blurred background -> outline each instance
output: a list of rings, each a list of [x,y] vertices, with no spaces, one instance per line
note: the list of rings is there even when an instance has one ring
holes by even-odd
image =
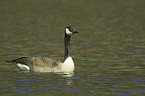
[[[0,0],[0,76],[0,94],[8,95],[31,96],[61,96],[75,96],[108,96],[113,95],[118,96],[125,95],[140,96],[144,96],[145,92],[145,72],[144,68],[145,60],[145,12],[144,0],[74,0],[7,0]],[[71,54],[74,60],[76,68],[73,76],[68,78],[61,75],[56,74],[52,73],[21,73],[17,67],[11,64],[6,63],[7,60],[11,60],[19,57],[26,56],[41,56],[53,58],[63,62],[64,50],[64,30],[66,26],[72,26],[81,32],[72,36],[71,41]]]

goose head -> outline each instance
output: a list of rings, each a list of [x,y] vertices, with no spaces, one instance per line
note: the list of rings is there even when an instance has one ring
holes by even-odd
[[[80,32],[71,26],[67,26],[69,27],[66,27],[65,31],[67,35],[71,36],[72,35],[76,33],[78,33]]]

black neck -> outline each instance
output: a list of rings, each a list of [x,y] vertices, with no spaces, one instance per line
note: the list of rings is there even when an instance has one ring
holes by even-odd
[[[70,38],[71,36],[66,34],[66,33],[65,31],[65,36],[64,40],[66,41],[64,41],[65,43],[64,47],[65,45],[65,53],[64,57],[65,59],[70,56]]]

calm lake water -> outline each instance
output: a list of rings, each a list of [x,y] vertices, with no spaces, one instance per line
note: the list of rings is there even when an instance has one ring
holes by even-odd
[[[5,96],[145,96],[145,9],[145,0],[80,0],[72,0],[74,1],[66,0],[11,0],[7,1],[5,0],[1,0],[0,3],[0,95]],[[23,56],[42,56],[54,58],[63,62],[64,47],[63,49],[64,28],[69,25],[73,25],[77,30],[80,30],[80,33],[72,36],[71,43],[71,54],[74,60],[76,68],[74,72],[74,75],[70,77],[66,75],[59,74],[53,73],[37,73],[27,72],[29,73],[20,72],[18,68],[15,66],[6,62],[7,60],[11,60]]]

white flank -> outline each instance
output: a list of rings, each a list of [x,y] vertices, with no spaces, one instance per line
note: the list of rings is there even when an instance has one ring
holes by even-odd
[[[67,35],[72,35],[72,31],[71,33],[67,27],[66,32]]]
[[[15,64],[23,71],[29,71],[30,70],[29,66],[23,64],[17,63],[19,64]]]
[[[74,63],[71,57],[68,57],[64,62],[62,66],[62,71],[65,72],[73,72],[74,70]]]

